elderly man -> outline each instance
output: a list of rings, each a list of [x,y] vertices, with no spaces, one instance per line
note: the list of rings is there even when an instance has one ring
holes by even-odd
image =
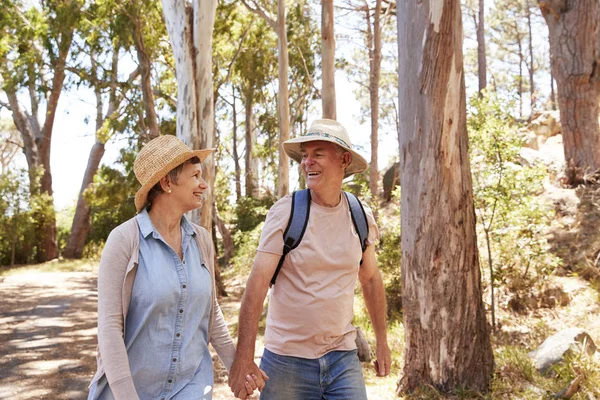
[[[308,221],[300,244],[286,256],[270,296],[265,337],[265,348],[260,367],[269,376],[260,399],[275,400],[366,399],[366,390],[355,343],[356,331],[352,325],[354,293],[357,276],[360,281],[377,342],[375,367],[378,376],[389,375],[391,360],[386,333],[386,303],[383,283],[377,265],[373,242],[377,239],[378,231],[371,209],[364,208],[369,229],[364,253],[353,222],[347,197],[342,194],[342,182],[345,177],[365,170],[367,166],[365,159],[352,149],[347,131],[336,120],[316,120],[306,134],[282,143],[286,154],[300,163],[311,197]],[[236,397],[246,398],[245,383],[248,375],[261,377],[260,370],[253,361],[258,324],[269,285],[283,253],[284,233],[290,219],[292,196],[286,196],[273,205],[266,218],[253,268],[248,280],[239,315],[239,337],[236,355],[229,378],[229,384]]]

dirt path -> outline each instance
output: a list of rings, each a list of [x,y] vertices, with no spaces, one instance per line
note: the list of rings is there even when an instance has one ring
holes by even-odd
[[[25,273],[0,278],[0,291],[2,298],[0,302],[0,399],[22,400],[29,399],[87,399],[87,387],[96,368],[95,356],[97,325],[97,272],[79,272]],[[226,373],[221,363],[215,361],[215,389],[214,400],[233,399],[226,384]],[[236,307],[235,299],[225,299],[224,307]]]

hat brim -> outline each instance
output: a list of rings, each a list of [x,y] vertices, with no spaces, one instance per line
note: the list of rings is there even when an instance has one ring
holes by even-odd
[[[285,152],[290,158],[300,163],[302,159],[302,152],[301,147],[302,143],[313,141],[324,141],[334,143],[352,154],[352,159],[345,171],[345,178],[356,173],[360,173],[366,170],[368,166],[368,164],[364,157],[355,151],[341,144],[332,138],[320,137],[301,136],[285,141],[282,145]]]
[[[205,149],[201,150],[197,150],[181,153],[153,175],[136,193],[135,198],[135,206],[138,213],[146,206],[147,196],[152,187],[157,183],[173,169],[194,157],[198,157],[201,163],[212,153],[216,150],[214,149]]]

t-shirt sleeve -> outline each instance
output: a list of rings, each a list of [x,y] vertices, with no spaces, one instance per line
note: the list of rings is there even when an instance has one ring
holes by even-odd
[[[369,207],[363,204],[364,211],[367,217],[367,221],[369,229],[367,240],[367,246],[374,244],[379,238],[379,230],[375,219],[372,211]]]
[[[283,255],[283,245],[284,247],[283,235],[289,221],[291,210],[292,196],[288,195],[276,202],[271,208],[268,213],[264,224],[259,243],[258,250],[259,251],[270,253],[278,255]]]

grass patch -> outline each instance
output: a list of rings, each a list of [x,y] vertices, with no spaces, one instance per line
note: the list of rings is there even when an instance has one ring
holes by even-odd
[[[0,267],[0,276],[11,276],[23,274],[40,273],[65,272],[90,272],[97,268],[98,262],[97,260],[84,259],[80,260],[67,260],[62,259],[58,260],[54,260],[40,264],[22,265],[12,266],[14,267],[6,266]]]

